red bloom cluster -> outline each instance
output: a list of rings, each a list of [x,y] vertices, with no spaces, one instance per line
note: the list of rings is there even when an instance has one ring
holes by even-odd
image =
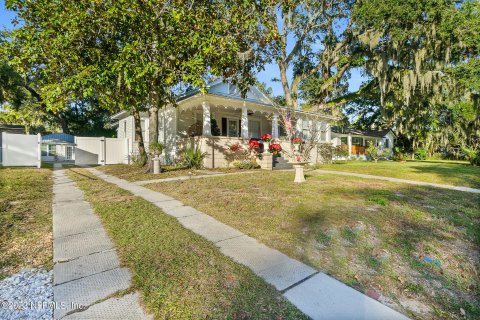
[[[235,143],[231,145],[229,146],[231,147],[229,147],[232,152],[236,152],[242,149],[241,145],[239,143]]]
[[[271,135],[266,133],[267,134],[263,134],[261,137],[261,140],[267,142],[271,141],[272,140],[272,136]]]
[[[252,149],[256,150],[260,148],[259,142],[258,141],[254,139],[250,139],[249,142],[249,148]]]
[[[303,141],[300,137],[296,137],[292,139],[292,143],[297,144],[301,144]]]
[[[281,150],[282,152],[282,148],[280,144],[271,144],[269,147],[269,151],[273,153],[274,154],[278,154]]]

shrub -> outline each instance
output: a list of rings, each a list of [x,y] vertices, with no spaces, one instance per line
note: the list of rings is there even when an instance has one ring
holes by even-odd
[[[369,145],[365,152],[365,154],[375,161],[376,162],[381,158],[386,157],[390,154],[390,150],[389,148],[379,149],[372,140],[368,142]]]
[[[199,169],[203,167],[203,161],[206,155],[206,153],[202,153],[200,149],[197,147],[189,147],[184,150],[182,157],[182,162],[185,167]]]
[[[317,150],[318,154],[320,157],[322,162],[325,163],[331,163],[334,155],[335,153],[335,147],[330,143],[320,143],[319,145],[318,143]]]
[[[132,154],[131,157],[132,164],[139,167],[143,167],[146,163],[147,162],[147,158],[146,157],[139,154]]]
[[[393,159],[396,161],[405,161],[409,159],[409,155],[402,149],[398,147],[395,147],[394,150],[393,155]]]
[[[339,145],[334,148],[334,156],[338,158],[341,157],[347,157],[349,154],[348,150],[346,150]]]
[[[232,162],[233,166],[239,169],[255,169],[261,167],[253,160],[236,160]]]
[[[468,148],[463,148],[462,150],[466,157],[469,161],[471,165],[476,166],[480,166],[480,150],[476,150],[478,151]]]
[[[427,156],[427,150],[423,148],[417,148],[414,153],[414,156],[416,160],[426,160]]]

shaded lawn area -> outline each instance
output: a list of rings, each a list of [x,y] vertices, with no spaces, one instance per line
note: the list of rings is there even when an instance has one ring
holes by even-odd
[[[475,167],[466,163],[464,164],[456,162],[440,161],[409,161],[405,162],[387,161],[380,161],[376,163],[369,161],[345,161],[331,164],[323,164],[317,167],[320,169],[334,170],[359,173],[406,179],[435,183],[446,184],[476,188],[480,188],[480,167]]]
[[[176,219],[165,214],[156,206],[117,187],[97,178],[84,169],[70,169],[69,174],[86,194],[86,198],[93,206],[115,244],[122,263],[131,270],[133,277],[133,288],[141,292],[143,303],[150,312],[158,319],[308,319],[287,301],[273,288],[246,268],[226,257],[211,243],[181,226]]]
[[[120,164],[116,165],[98,166],[96,169],[100,170],[107,174],[116,176],[117,177],[131,182],[138,181],[148,180],[169,178],[183,176],[189,176],[190,171],[193,176],[205,175],[209,173],[224,173],[237,172],[242,171],[235,168],[215,169],[207,169],[199,170],[170,166],[163,166],[161,174],[146,173],[144,168],[135,165]]]
[[[51,212],[52,200],[52,185],[51,170],[47,169],[19,168],[0,168],[0,279],[13,274],[23,268],[40,267],[51,269],[52,265],[52,216]]]
[[[480,195],[454,191],[340,176],[332,174],[321,175],[313,171],[307,174],[307,181],[300,185],[293,184],[294,172],[261,172],[253,175],[215,177],[203,180],[180,181],[151,184],[146,186],[170,195],[257,239],[262,242],[327,273],[363,292],[373,289],[382,295],[380,301],[414,318],[462,318],[460,308],[464,309],[469,319],[480,318],[479,246],[480,242]],[[434,262],[424,263],[424,256],[439,260],[442,265],[438,266]]]

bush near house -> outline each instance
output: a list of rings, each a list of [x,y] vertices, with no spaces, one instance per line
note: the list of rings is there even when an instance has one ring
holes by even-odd
[[[368,143],[369,145],[365,152],[365,154],[375,161],[376,162],[381,158],[388,157],[390,153],[390,149],[386,148],[381,149],[377,147],[373,141],[369,141]]]
[[[463,151],[465,154],[471,165],[476,166],[480,166],[480,150],[476,151],[472,149],[466,148],[464,148]]]
[[[203,160],[205,159],[206,153],[203,152],[196,146],[192,147],[189,147],[185,149],[182,155],[182,164],[188,168],[199,169],[203,167]]]

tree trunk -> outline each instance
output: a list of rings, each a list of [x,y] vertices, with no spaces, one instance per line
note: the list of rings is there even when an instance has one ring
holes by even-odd
[[[145,149],[143,137],[142,133],[141,124],[140,112],[136,109],[135,110],[134,108],[133,113],[135,128],[135,139],[138,143],[138,146],[139,154],[142,160],[142,165],[144,165],[146,161],[147,157]]]
[[[280,71],[280,75],[282,86],[284,92],[285,100],[287,107],[294,108],[294,101],[293,101],[290,89],[288,82],[287,71],[287,66],[285,62],[286,61],[278,61],[279,71]]]
[[[55,116],[62,129],[62,132],[68,134],[70,134],[70,131],[68,126],[68,122],[64,115],[60,113],[56,113]]]
[[[159,123],[158,121],[159,105],[160,104],[159,99],[158,92],[152,91],[149,97],[149,142],[152,143],[157,143],[158,141],[158,131]]]

